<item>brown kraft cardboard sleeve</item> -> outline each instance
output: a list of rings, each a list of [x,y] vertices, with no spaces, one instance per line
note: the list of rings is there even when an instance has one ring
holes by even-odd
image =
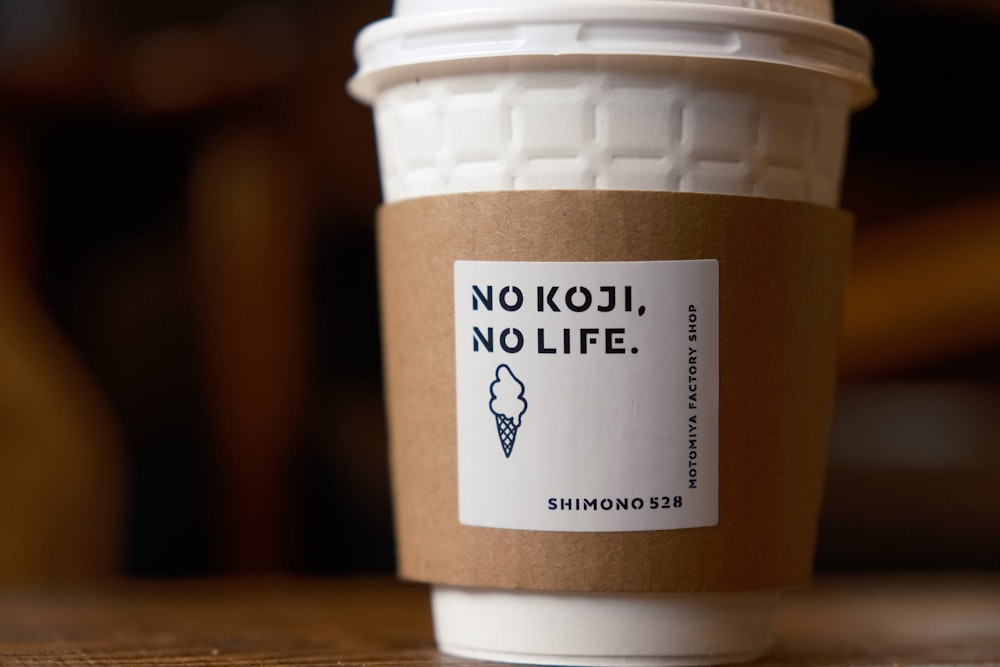
[[[460,586],[580,592],[695,592],[776,589],[806,585],[810,576],[835,382],[835,357],[852,236],[852,218],[848,213],[802,203],[725,195],[624,191],[513,191],[427,197],[384,206],[379,213],[378,232],[384,356],[399,570],[405,579]],[[455,399],[454,262],[460,260],[563,262],[682,260],[715,258],[719,263],[719,520],[717,526],[677,530],[610,533],[537,532],[464,526],[458,520]]]

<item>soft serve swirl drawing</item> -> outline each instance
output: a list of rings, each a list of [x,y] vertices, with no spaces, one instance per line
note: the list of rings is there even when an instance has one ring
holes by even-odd
[[[528,404],[524,397],[525,387],[506,364],[501,364],[496,369],[495,378],[490,385],[490,398],[489,407],[496,419],[497,434],[505,456],[508,460],[512,453],[523,414],[527,411]]]

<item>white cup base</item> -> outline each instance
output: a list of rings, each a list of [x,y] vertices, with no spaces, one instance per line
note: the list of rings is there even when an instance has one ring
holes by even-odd
[[[436,639],[441,652],[460,657],[518,663],[607,667],[670,667],[723,664],[750,661],[763,656],[771,647],[777,591],[726,593],[660,594],[594,594],[515,591],[434,586],[431,597]]]

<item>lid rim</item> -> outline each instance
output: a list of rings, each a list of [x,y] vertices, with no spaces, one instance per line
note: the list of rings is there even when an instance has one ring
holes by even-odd
[[[348,81],[347,92],[357,101],[371,105],[379,92],[402,80],[416,76],[424,76],[421,72],[422,68],[433,69],[450,62],[480,62],[484,64],[507,60],[514,58],[552,58],[552,54],[515,54],[513,55],[490,55],[419,62],[367,72],[360,72]],[[699,56],[685,55],[674,55],[638,56],[656,59],[661,58],[684,58],[700,61],[720,61],[725,60],[755,64],[767,67],[786,67],[841,79],[851,90],[851,110],[860,110],[870,105],[877,97],[877,92],[869,78],[850,76],[827,69],[779,62],[754,60],[736,57]],[[599,57],[614,59],[619,58],[625,59],[637,57],[637,54],[622,53],[612,54],[577,53],[562,53],[556,58],[574,58]],[[387,81],[395,82],[388,85],[378,85]]]
[[[360,67],[348,85],[350,94],[369,104],[378,92],[377,80],[397,70],[444,63],[515,57],[606,56],[710,58],[784,65],[841,77],[857,88],[856,101],[861,107],[874,96],[870,76],[872,49],[865,36],[839,25],[783,14],[724,6],[638,1],[612,5],[585,0],[553,7],[477,9],[389,18],[369,25],[358,35],[354,51]],[[598,40],[587,38],[594,27],[602,29]]]

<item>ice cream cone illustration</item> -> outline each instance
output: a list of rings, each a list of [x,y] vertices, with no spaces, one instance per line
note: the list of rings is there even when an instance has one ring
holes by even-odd
[[[507,365],[503,364],[496,368],[495,380],[490,385],[491,400],[489,406],[496,419],[497,434],[506,458],[510,458],[521,423],[521,418],[527,408],[527,403],[524,397],[525,388],[523,383],[516,377]]]
[[[513,419],[503,415],[495,415],[496,419],[497,433],[506,457],[510,457],[516,438],[518,427],[514,425]]]

